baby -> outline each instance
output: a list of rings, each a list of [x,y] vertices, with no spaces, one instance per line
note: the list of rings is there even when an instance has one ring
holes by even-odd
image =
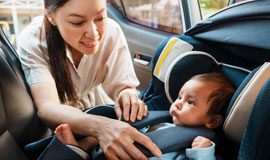
[[[219,73],[207,73],[194,76],[184,84],[180,90],[178,98],[175,101],[170,108],[170,114],[175,125],[190,126],[194,127],[197,126],[203,126],[207,128],[212,129],[219,127],[223,122],[222,109],[227,105],[233,94],[235,90],[233,86],[230,82],[226,77]],[[208,139],[200,136],[197,136],[193,141],[191,145],[192,148],[187,150],[185,155],[187,158],[200,159],[201,155],[208,155],[206,159],[213,159],[214,155],[214,143]],[[70,128],[67,124],[62,124],[56,128],[55,133],[56,137],[62,142],[66,144],[70,144],[78,146],[85,150],[94,147],[99,142],[91,143],[85,143],[88,141],[76,141]],[[178,157],[183,157],[183,155],[176,152],[172,154],[170,153],[163,155],[163,159],[173,159]],[[161,129],[165,127],[159,127],[164,125],[164,123],[156,126],[153,126],[150,130],[152,131],[158,128]],[[198,152],[195,148],[200,148],[199,153],[195,153]]]

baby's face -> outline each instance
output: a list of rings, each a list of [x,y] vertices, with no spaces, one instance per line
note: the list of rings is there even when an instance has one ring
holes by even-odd
[[[210,117],[207,113],[210,107],[210,103],[208,101],[208,96],[217,88],[213,84],[197,80],[189,80],[184,84],[179,93],[179,95],[175,102],[171,105],[170,110],[170,114],[173,118],[173,122],[177,125],[192,126],[204,126],[204,125],[210,118]]]

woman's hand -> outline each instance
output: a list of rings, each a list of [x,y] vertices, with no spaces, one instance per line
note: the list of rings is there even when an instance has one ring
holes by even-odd
[[[192,144],[192,148],[206,148],[211,146],[212,145],[211,140],[210,140],[206,138],[201,136],[197,136],[193,141]]]
[[[115,111],[118,118],[120,121],[122,118],[126,121],[128,121],[135,122],[137,118],[137,120],[141,120],[143,118],[147,116],[148,111],[147,107],[144,103],[144,102],[139,99],[137,94],[136,89],[132,88],[129,89],[126,89],[120,92],[115,104]]]
[[[100,125],[99,136],[97,137],[100,143],[100,146],[108,159],[116,160],[121,159],[125,160],[130,159],[138,159],[143,160],[148,158],[134,145],[134,141],[140,144],[149,150],[154,156],[159,157],[160,157],[162,153],[161,152],[159,148],[153,143],[149,137],[147,137],[125,122],[111,119],[109,120],[105,118],[104,118],[101,123]]]

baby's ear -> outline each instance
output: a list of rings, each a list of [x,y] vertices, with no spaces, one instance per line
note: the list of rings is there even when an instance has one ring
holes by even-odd
[[[210,117],[209,120],[205,123],[205,127],[211,129],[217,128],[218,127],[222,124],[223,120],[223,116],[221,115],[214,115]]]

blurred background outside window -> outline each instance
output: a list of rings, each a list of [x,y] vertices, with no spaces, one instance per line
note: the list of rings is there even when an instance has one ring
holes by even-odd
[[[0,25],[3,29],[11,43],[16,49],[16,38],[19,34],[21,30],[23,30],[25,26],[29,24],[35,16],[44,14],[43,11],[44,6],[43,4],[43,0],[0,0]]]
[[[178,0],[110,0],[114,6],[124,14],[128,20],[132,21],[132,22],[163,31],[172,33],[179,34],[183,33],[182,24],[181,13],[182,13],[180,5]],[[228,0],[198,0],[200,7],[201,11],[202,19],[204,19],[215,13],[219,10],[227,6],[228,4]]]
[[[173,33],[178,34],[182,33],[181,12],[178,0],[123,0],[121,3],[121,0],[112,0],[112,3],[125,14],[128,19],[133,22],[136,23],[149,27],[164,31]]]
[[[202,18],[204,19],[210,16],[228,5],[228,0],[199,0],[199,2],[201,10]]]
[[[176,34],[181,34],[183,31],[182,27],[181,12],[181,8],[178,0],[108,0],[125,15],[127,19],[135,23],[149,27],[159,30]],[[43,11],[44,6],[43,4],[43,0],[0,0],[0,25],[13,45],[14,45],[16,49],[16,38],[23,29],[27,25],[32,21],[33,17],[44,14]],[[200,4],[202,17],[205,18],[211,15],[224,7],[228,5],[228,0],[198,0],[199,4]]]

